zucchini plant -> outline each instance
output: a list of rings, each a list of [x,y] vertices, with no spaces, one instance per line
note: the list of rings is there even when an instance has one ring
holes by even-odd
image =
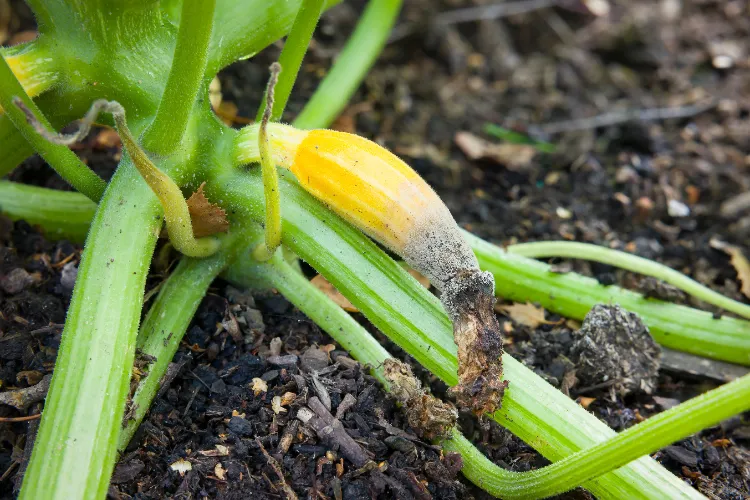
[[[620,436],[509,356],[501,358],[502,346],[492,308],[493,292],[515,300],[535,300],[555,311],[580,319],[596,302],[613,301],[641,314],[660,343],[717,358],[750,365],[748,323],[730,318],[712,319],[710,313],[645,299],[615,287],[603,288],[577,275],[554,275],[546,265],[524,257],[565,251],[525,247],[508,253],[461,231],[434,192],[400,159],[363,138],[323,130],[347,102],[381,50],[400,9],[400,0],[371,0],[344,51],[292,126],[278,124],[318,18],[333,2],[322,0],[127,0],[29,0],[40,29],[37,40],[0,51],[0,176],[36,151],[78,192],[65,193],[0,181],[0,210],[49,229],[48,234],[86,240],[84,251],[39,432],[21,490],[21,498],[104,498],[118,452],[124,449],[148,409],[163,374],[211,281],[220,274],[243,286],[269,285],[279,290],[361,361],[375,365],[375,376],[389,383],[377,367],[390,356],[366,331],[328,301],[278,255],[279,243],[321,272],[381,330],[441,380],[454,387],[459,404],[498,421],[557,464],[522,479],[491,466],[457,430],[443,444],[464,454],[467,478],[500,496],[547,496],[582,484],[599,497],[690,497],[698,494],[644,454],[750,407],[750,382],[746,377]],[[278,72],[256,123],[237,132],[216,119],[208,100],[208,85],[223,67],[251,56],[288,33]],[[55,130],[85,115],[83,125],[91,124],[99,112],[117,128],[126,150],[112,180],[106,185],[65,145],[81,136],[60,136]],[[141,323],[145,279],[165,219],[171,243],[185,255]],[[212,201],[204,203],[227,215],[228,231],[200,234],[185,195],[194,192]],[[379,241],[426,274],[441,293],[441,304],[362,232]],[[747,318],[747,306],[707,293],[655,263],[645,271],[672,280]],[[133,394],[128,394],[136,347],[154,359]],[[594,258],[619,260],[603,250]]]

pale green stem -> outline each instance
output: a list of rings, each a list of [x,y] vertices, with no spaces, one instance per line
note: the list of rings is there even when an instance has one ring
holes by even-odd
[[[253,255],[258,261],[265,261],[272,257],[281,243],[281,214],[279,190],[278,172],[273,158],[268,131],[268,125],[274,105],[274,93],[276,84],[282,69],[278,63],[273,63],[270,68],[271,72],[266,91],[266,107],[261,120],[258,135],[258,145],[264,188],[265,210],[266,214],[265,221],[265,237],[263,242],[256,246]]]
[[[168,79],[154,120],[143,136],[144,148],[156,154],[166,156],[179,148],[197,97],[205,76],[207,62],[209,42],[211,38],[216,0],[184,0],[182,10],[175,51]]]
[[[83,243],[92,219],[96,211],[96,204],[78,193],[58,191],[6,181],[0,181],[0,212],[14,220],[24,220],[33,225],[40,224],[49,239],[67,239],[76,243]]]
[[[279,77],[275,90],[275,100],[270,118],[271,122],[280,120],[289,98],[305,54],[312,38],[313,33],[325,5],[325,0],[302,0],[291,30],[286,40],[278,62],[284,70]],[[256,121],[261,121],[266,107],[266,101],[264,97],[257,112]]]
[[[105,182],[89,168],[71,151],[65,146],[51,143],[43,137],[39,135],[33,125],[29,123],[27,114],[16,105],[14,101],[19,101],[24,105],[31,117],[47,129],[51,129],[50,124],[24,90],[4,58],[0,56],[0,105],[5,111],[5,115],[9,118],[31,146],[68,182],[76,189],[92,199],[100,199],[106,186]]]
[[[116,442],[120,431],[129,384],[146,276],[161,222],[160,205],[127,159],[121,164],[96,212],[83,254],[43,415],[28,469],[25,475],[20,497],[25,500],[58,499],[100,499],[105,497],[116,456]]]
[[[703,301],[739,315],[746,318],[750,318],[750,305],[740,303],[714,291],[679,272],[657,262],[628,253],[596,245],[584,243],[563,241],[543,241],[510,245],[505,248],[508,252],[530,258],[542,258],[557,257],[579,259],[598,262],[662,280]]]
[[[302,111],[293,122],[294,126],[301,129],[324,128],[331,124],[343,109],[382,51],[401,8],[402,0],[370,0],[353,33],[328,73]]]

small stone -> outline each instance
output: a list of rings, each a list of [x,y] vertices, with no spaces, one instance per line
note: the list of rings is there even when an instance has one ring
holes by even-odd
[[[78,270],[77,264],[74,262],[69,262],[63,266],[61,273],[60,282],[62,288],[66,291],[71,291],[74,287],[77,276]]]
[[[685,217],[690,215],[690,208],[685,204],[679,201],[671,198],[668,202],[668,214],[672,217],[678,218]]]
[[[245,437],[252,436],[254,432],[253,426],[251,422],[243,418],[238,416],[233,416],[229,421],[227,425],[229,431],[241,437]]]
[[[40,275],[36,273],[32,274],[28,273],[24,268],[16,268],[0,279],[0,285],[5,292],[9,294],[15,294],[19,293],[32,284],[38,283],[41,279]]]
[[[302,370],[309,373],[321,371],[329,365],[329,357],[327,353],[316,347],[309,347],[301,356],[300,363]]]
[[[384,441],[391,449],[405,453],[410,453],[414,451],[416,447],[413,442],[400,436],[389,436],[384,439]]]
[[[698,458],[695,452],[688,450],[681,446],[670,446],[664,449],[668,457],[682,465],[694,468],[698,466]]]

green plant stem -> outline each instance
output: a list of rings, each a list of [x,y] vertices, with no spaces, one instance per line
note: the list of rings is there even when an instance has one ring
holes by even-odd
[[[280,245],[281,239],[281,212],[279,190],[278,172],[273,158],[268,130],[268,126],[275,100],[275,88],[282,70],[280,64],[274,62],[271,66],[271,75],[266,89],[265,100],[268,106],[265,110],[261,119],[258,134],[258,145],[264,189],[265,211],[265,238],[255,249],[253,254],[256,259],[262,261],[270,259]]]
[[[291,30],[286,40],[278,61],[283,69],[275,88],[275,97],[270,121],[279,121],[282,116],[313,34],[325,4],[325,0],[302,0],[300,7]],[[256,121],[260,121],[265,110],[266,100],[264,95],[256,116]]]
[[[34,153],[33,149],[7,116],[3,114],[0,117],[0,144],[2,144],[2,155],[0,155],[0,178],[4,177],[23,161]]]
[[[216,0],[184,0],[174,56],[168,79],[154,120],[143,136],[143,144],[146,149],[158,155],[168,155],[180,146],[199,91],[205,77],[209,43],[212,32]]]
[[[495,496],[502,498],[542,498],[568,491],[587,481],[621,466],[750,408],[750,375],[675,407],[594,446],[581,451],[549,466],[526,473],[518,473],[505,470],[491,462],[469,441],[456,430],[452,439],[443,441],[444,449],[461,452],[464,463],[463,473],[476,484]],[[258,264],[246,259],[236,262],[224,275],[230,280],[241,286],[257,286],[259,282],[276,289],[337,341],[356,359],[373,367],[374,374],[383,382],[380,366],[390,355],[368,332],[347,313],[277,256],[266,264]]]
[[[283,243],[318,270],[384,333],[430,371],[449,385],[457,383],[456,351],[451,324],[438,300],[428,292],[372,242],[317,202],[284,175],[280,184],[285,203],[283,218]],[[616,434],[602,422],[511,357],[505,359],[505,376],[511,383],[505,395],[502,409],[492,417],[554,462]],[[696,492],[648,457],[644,457],[584,485],[600,498],[636,498],[653,497],[655,493],[670,498],[697,496]],[[208,180],[209,195],[221,193],[222,198],[238,217],[245,216],[260,223],[264,220],[262,183],[258,172],[215,172]]]
[[[521,302],[537,302],[547,309],[569,318],[582,320],[594,305],[601,303],[615,303],[630,311],[639,314],[649,328],[654,339],[662,345],[698,355],[750,366],[750,325],[745,321],[727,317],[715,318],[711,313],[687,307],[646,298],[639,294],[614,286],[603,286],[593,279],[572,273],[561,274],[552,272],[548,264],[507,252],[465,231],[464,236],[470,243],[476,254],[482,269],[494,273],[496,284],[496,294],[506,299]]]
[[[20,98],[42,124],[49,129],[50,125],[39,109],[25,92],[4,58],[0,57],[0,106],[5,110],[5,114],[12,122],[31,146],[68,182],[76,189],[91,199],[100,199],[107,184],[85,165],[81,161],[76,155],[65,146],[53,144],[41,137],[27,121],[25,114],[16,106],[12,102],[14,97]]]
[[[118,451],[124,451],[149,409],[153,399],[162,385],[162,380],[199,305],[214,278],[247,247],[248,232],[240,228],[234,228],[232,233],[222,237],[222,249],[210,257],[203,259],[183,258],[164,283],[142,323],[136,346],[145,355],[151,356],[157,360],[147,366],[147,375],[140,380],[129,404],[131,409],[128,421],[120,433],[118,440]]]
[[[161,222],[161,214],[158,202],[133,166],[125,161],[118,169],[95,215],[83,254],[41,423],[28,469],[25,475],[20,499],[58,498],[97,499],[106,495],[116,455],[116,442],[122,423],[125,399],[128,392],[146,276]]]
[[[459,434],[443,442],[444,449],[460,452],[464,459],[463,473],[475,483],[493,495],[503,498],[546,498],[574,488],[586,480],[604,471],[614,470],[636,458],[656,451],[670,444],[750,409],[750,374],[691,399],[630,428],[609,439],[541,469],[525,473],[517,473],[502,469],[483,456],[472,444]]]
[[[592,244],[562,241],[543,241],[511,245],[505,248],[507,252],[531,258],[561,257],[588,260],[610,265],[662,280],[703,301],[739,315],[746,318],[750,318],[750,306],[731,299],[708,288],[683,274],[657,262],[628,253]]]
[[[330,70],[302,111],[293,122],[294,127],[305,129],[327,127],[338,116],[378,57],[384,47],[401,7],[402,0],[370,0],[353,33]]]
[[[33,225],[38,224],[44,228],[48,238],[53,239],[67,239],[76,243],[83,243],[87,234],[89,225],[96,211],[96,204],[76,193],[58,191],[6,181],[0,181],[0,211],[14,220],[22,219]]]

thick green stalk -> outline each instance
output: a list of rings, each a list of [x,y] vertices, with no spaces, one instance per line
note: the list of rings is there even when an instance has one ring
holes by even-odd
[[[645,455],[750,408],[750,375],[742,379],[709,392],[671,409],[594,446],[581,451],[549,466],[526,473],[511,472],[496,466],[456,430],[452,438],[443,442],[444,448],[462,453],[464,464],[463,473],[483,489],[500,498],[543,498],[573,489],[588,480],[615,469]],[[337,341],[356,359],[373,367],[374,374],[383,382],[381,365],[390,355],[368,332],[347,313],[280,258],[276,257],[266,264],[258,264],[246,259],[237,262],[224,274],[227,278],[241,286],[250,287],[261,284],[276,289]]]
[[[53,190],[6,181],[0,181],[0,211],[14,220],[22,219],[33,225],[39,224],[46,232],[49,239],[66,239],[78,243],[83,243],[88,232],[88,228],[96,211],[96,204],[79,194]]]
[[[143,354],[157,358],[147,368],[148,374],[140,380],[129,404],[131,410],[129,418],[118,439],[118,450],[124,451],[148,411],[155,396],[161,386],[161,382],[200,303],[214,278],[247,247],[247,241],[252,235],[240,228],[233,228],[232,232],[222,237],[221,251],[205,259],[183,258],[167,280],[163,283],[158,295],[142,323],[136,346]]]
[[[275,98],[270,119],[272,121],[280,121],[298,74],[302,61],[310,43],[312,36],[325,4],[325,0],[302,0],[292,28],[286,40],[278,61],[283,69],[275,88]],[[260,121],[265,110],[266,100],[264,96],[256,116],[256,121]]]
[[[168,79],[155,117],[151,125],[144,134],[143,144],[146,149],[158,155],[168,155],[180,146],[194,105],[205,76],[208,53],[208,48],[213,26],[215,4],[217,0],[184,0],[174,56]]]
[[[313,199],[292,181],[282,180],[281,193],[285,200],[283,228],[283,243],[323,274],[343,293],[382,331],[430,371],[451,386],[457,383],[457,363],[451,323],[437,300],[372,242]],[[614,431],[513,358],[507,357],[505,363],[506,378],[511,382],[505,396],[502,409],[492,417],[554,462],[613,436]],[[598,497],[623,498],[648,498],[658,494],[669,498],[698,496],[695,492],[647,456],[584,485]],[[263,221],[262,184],[257,172],[250,173],[227,171],[208,180],[209,194],[219,194],[236,216],[246,216],[258,222]]]
[[[725,317],[717,319],[711,313],[644,297],[639,294],[614,286],[602,286],[596,280],[573,273],[553,273],[547,264],[510,253],[465,231],[465,236],[472,246],[482,269],[493,272],[496,282],[496,294],[510,300],[538,302],[544,307],[566,317],[582,320],[592,307],[599,303],[615,303],[641,316],[656,341],[664,346],[702,356],[750,366],[750,324],[746,321]]]
[[[83,254],[39,431],[21,492],[21,499],[96,499],[105,497],[116,455],[116,441],[121,428],[124,409],[123,402],[127,396],[144,287],[152,253],[161,225],[161,213],[157,201],[132,165],[124,163],[119,168],[95,215]]]
[[[750,306],[731,299],[710,289],[681,273],[655,261],[647,259],[628,253],[596,245],[584,243],[563,241],[543,241],[511,245],[505,248],[507,252],[531,258],[561,257],[588,260],[610,265],[662,280],[707,303],[737,314],[746,318],[750,318]]]
[[[293,122],[295,127],[305,129],[325,127],[332,123],[345,106],[382,51],[401,8],[402,0],[370,0],[353,33],[330,70],[302,111]]]
[[[620,467],[637,457],[652,453],[670,444],[750,409],[750,374],[696,397],[621,432],[616,436],[536,471],[520,473],[504,470],[487,459],[467,440],[459,434],[443,442],[444,449],[461,452],[464,460],[463,473],[475,483],[493,495],[503,498],[546,498],[574,488],[583,481],[601,473]]]
[[[20,98],[26,106],[45,127],[51,128],[49,123],[35,104],[25,92],[4,58],[0,57],[0,105],[5,111],[5,115],[10,119],[26,140],[58,173],[76,189],[92,199],[100,199],[106,186],[105,182],[86,166],[81,161],[76,155],[65,146],[53,144],[39,135],[32,125],[28,123],[24,112],[13,103],[14,96]]]

